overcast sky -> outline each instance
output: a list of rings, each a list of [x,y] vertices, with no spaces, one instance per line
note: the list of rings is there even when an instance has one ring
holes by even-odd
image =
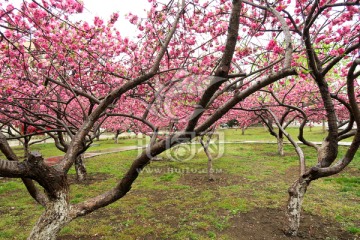
[[[94,17],[98,16],[107,21],[112,13],[117,12],[119,13],[119,19],[116,26],[120,31],[122,36],[133,36],[135,32],[135,27],[129,23],[129,21],[125,19],[125,14],[130,12],[139,16],[140,17],[146,17],[146,12],[145,10],[149,9],[150,3],[146,0],[134,0],[130,1],[120,0],[115,1],[113,0],[83,0],[85,8],[82,14],[81,14],[75,18],[88,21],[93,21]]]
[[[130,12],[139,16],[140,17],[146,17],[146,10],[148,10],[150,6],[148,0],[133,0],[129,1],[123,0],[83,0],[85,8],[82,14],[75,14],[77,15],[73,18],[77,20],[82,20],[92,22],[95,16],[99,16],[105,21],[109,20],[111,14],[115,12],[119,13],[119,19],[116,26],[120,31],[122,36],[134,36],[135,32],[135,27],[129,23],[129,21],[125,19],[125,14],[130,13]],[[23,0],[10,0],[10,3],[18,7]]]

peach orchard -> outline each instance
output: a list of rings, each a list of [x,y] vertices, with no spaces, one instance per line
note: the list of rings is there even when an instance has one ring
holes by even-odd
[[[127,193],[143,168],[157,155],[177,145],[201,136],[220,123],[236,118],[245,125],[250,124],[255,115],[270,119],[276,124],[282,135],[289,139],[299,157],[299,177],[289,189],[289,203],[287,209],[289,235],[296,235],[300,224],[301,205],[307,188],[312,181],[341,172],[353,159],[360,145],[360,130],[353,127],[360,124],[360,114],[357,102],[358,92],[360,33],[359,0],[286,0],[268,1],[246,0],[221,0],[207,1],[195,0],[163,1],[149,0],[151,5],[144,19],[131,12],[127,16],[128,20],[137,27],[137,35],[134,39],[124,35],[114,26],[119,16],[116,12],[107,19],[96,18],[91,22],[70,20],[72,15],[82,12],[85,7],[79,0],[25,0],[17,7],[6,1],[0,1],[0,93],[0,117],[3,130],[12,125],[26,125],[34,127],[36,131],[21,134],[19,138],[46,133],[54,139],[55,145],[66,153],[57,166],[47,166],[40,152],[27,153],[25,159],[17,156],[9,146],[5,135],[1,134],[0,148],[5,158],[0,160],[0,177],[21,178],[33,198],[45,209],[29,235],[29,239],[55,239],[57,234],[67,223],[121,199]],[[115,131],[130,129],[150,134],[151,141],[115,186],[110,187],[100,195],[75,204],[70,204],[68,172],[73,165],[80,164],[77,160],[89,147],[102,126]],[[293,119],[300,122],[299,139],[316,150],[318,154],[317,165],[307,166],[303,150],[286,131],[286,123]],[[303,135],[303,128],[310,121],[327,121],[328,135],[320,146],[306,140]],[[353,136],[351,144],[344,156],[338,156],[338,141],[349,136]],[[339,123],[349,122],[345,130],[339,130]],[[165,136],[158,134],[163,128],[169,133]],[[70,136],[70,141],[65,141],[64,134]]]

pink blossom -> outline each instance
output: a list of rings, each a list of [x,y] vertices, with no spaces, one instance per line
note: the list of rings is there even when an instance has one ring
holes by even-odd
[[[78,13],[82,13],[84,8],[83,4],[79,3],[78,3],[76,7],[76,12]]]
[[[221,52],[225,50],[225,46],[223,45],[219,46],[215,49],[218,51],[222,51]]]
[[[28,6],[31,8],[37,8],[37,4],[33,2],[31,2],[31,4],[30,2]]]
[[[195,43],[195,38],[187,38],[186,37],[185,42],[190,45],[194,45]]]
[[[177,72],[175,75],[176,78],[184,78],[182,77],[186,76],[186,72],[182,70],[182,71]]]
[[[8,6],[7,4],[6,11],[8,12],[12,11],[14,8],[15,7],[11,4],[9,4]]]
[[[315,43],[318,43],[327,37],[324,35],[320,35],[317,39],[316,37]]]
[[[110,19],[110,23],[113,24],[118,20],[119,16],[119,14],[118,13],[114,13],[111,17]]]
[[[345,53],[345,49],[343,48],[339,48],[338,50],[338,54],[341,55],[343,55]]]
[[[38,68],[43,68],[44,66],[42,62],[39,62],[37,65]]]
[[[338,51],[336,50],[331,50],[329,53],[329,55],[333,56],[337,56],[338,55]]]
[[[274,53],[277,54],[281,53],[283,49],[281,47],[277,46],[276,45],[273,49]]]
[[[276,45],[277,47],[277,45],[276,41],[272,39],[273,40],[270,40],[266,48],[266,50],[270,50],[268,51],[272,50]]]

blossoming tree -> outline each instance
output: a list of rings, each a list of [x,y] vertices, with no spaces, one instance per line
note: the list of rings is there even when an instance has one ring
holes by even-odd
[[[261,89],[273,83],[299,73],[313,78],[318,85],[327,114],[330,132],[322,148],[327,155],[319,159],[320,165],[306,172],[301,164],[301,175],[290,201],[291,223],[298,219],[293,210],[300,210],[293,205],[301,202],[301,193],[311,180],[341,171],[352,159],[360,143],[357,135],[346,158],[334,167],[330,166],[336,156],[329,146],[337,148],[337,136],[332,104],[324,76],[345,57],[352,56],[358,46],[354,37],[346,37],[356,26],[349,14],[354,13],[357,2],[348,1],[343,3],[307,2],[298,3],[293,13],[289,13],[283,0],[272,4],[261,1],[221,0],[206,2],[195,0],[170,1],[166,4],[152,0],[147,19],[141,19],[131,13],[128,20],[138,27],[139,33],[137,40],[123,36],[114,26],[119,15],[113,14],[108,22],[96,17],[93,23],[83,22],[70,22],[69,16],[84,9],[76,0],[34,1],[24,1],[18,9],[9,3],[2,3],[0,11],[0,51],[2,64],[0,90],[2,94],[0,112],[9,118],[41,128],[47,129],[61,141],[62,132],[71,136],[63,158],[57,166],[46,166],[40,153],[32,152],[25,161],[20,162],[5,140],[1,137],[0,148],[8,160],[0,160],[0,177],[22,178],[31,196],[46,207],[30,234],[29,239],[54,239],[61,228],[71,221],[108,205],[122,198],[129,190],[141,171],[153,157],[176,145],[190,140],[206,132],[247,98]],[[152,140],[145,150],[137,157],[124,175],[115,186],[99,195],[76,204],[70,204],[68,172],[77,159],[89,146],[94,135],[104,122],[118,117],[130,120],[140,128],[150,130]],[[332,15],[331,8],[341,8],[346,19],[337,23],[334,17],[330,23],[340,30],[346,23],[352,26],[339,40],[333,39],[328,28],[322,28],[315,38],[310,38],[326,14]],[[354,72],[357,62],[351,59],[350,64],[341,71],[348,74],[348,91],[351,92],[353,81],[359,74]],[[342,45],[325,52],[311,44],[319,38],[318,45],[323,41],[338,42]],[[360,119],[354,97],[350,92],[348,99],[355,120]],[[308,61],[307,72],[300,71],[302,67],[295,59],[303,56]],[[172,130],[169,135],[159,136],[158,129],[166,126]],[[44,195],[35,186],[34,180],[45,190]]]

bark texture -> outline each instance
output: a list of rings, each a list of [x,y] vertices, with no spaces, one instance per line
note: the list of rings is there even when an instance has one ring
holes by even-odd
[[[292,236],[297,236],[298,230],[299,230],[301,213],[303,200],[308,186],[309,186],[311,180],[307,179],[300,178],[290,187],[289,192],[289,199],[287,209],[287,214],[289,222],[287,233]]]
[[[76,180],[80,182],[85,180],[87,176],[87,171],[84,162],[84,155],[82,154],[76,158],[75,164],[76,176]]]
[[[68,193],[64,192],[58,192],[56,199],[52,199],[47,203],[45,212],[41,216],[32,230],[27,240],[55,240],[60,230],[73,219],[70,216],[70,206],[67,197]]]
[[[39,152],[30,152],[28,160],[22,163],[27,174],[31,178],[37,181],[44,189],[47,196],[47,200],[45,204],[45,211],[41,216],[35,225],[28,238],[31,240],[42,240],[55,239],[58,233],[64,225],[71,221],[72,217],[70,217],[70,206],[68,197],[69,195],[69,187],[66,173],[60,170],[56,167],[46,165],[43,158]]]

